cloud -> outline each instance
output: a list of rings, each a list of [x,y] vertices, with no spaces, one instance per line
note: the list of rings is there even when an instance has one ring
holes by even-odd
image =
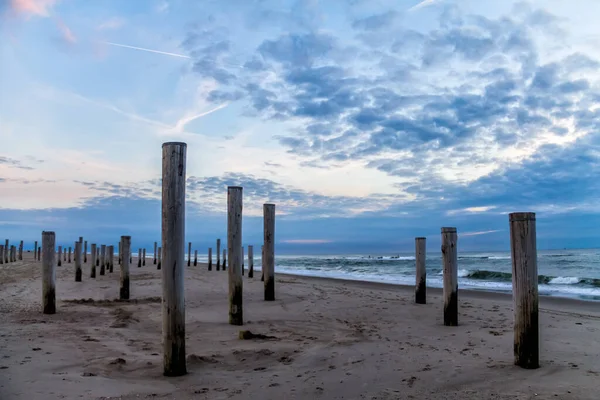
[[[102,31],[113,30],[117,30],[121,28],[126,24],[126,20],[125,19],[121,17],[116,16],[108,19],[102,22],[102,23],[98,25],[97,29]]]
[[[14,168],[26,170],[32,170],[36,168],[32,166],[28,163],[26,164],[19,160],[8,157],[2,156],[0,156],[0,166],[5,165],[11,168]],[[30,161],[34,162],[39,163],[43,162],[43,160],[37,160],[35,159]]]
[[[9,0],[9,7],[15,12],[19,14],[23,14],[27,16],[36,15],[34,16],[48,17],[52,8],[57,4],[59,0]]]
[[[443,2],[445,0],[425,0],[421,1],[407,10],[410,12],[411,11],[415,11],[423,8],[432,6]]]
[[[78,41],[77,40],[75,36],[71,30],[62,20],[56,18],[57,26],[61,34],[62,39],[69,44],[74,44]]]

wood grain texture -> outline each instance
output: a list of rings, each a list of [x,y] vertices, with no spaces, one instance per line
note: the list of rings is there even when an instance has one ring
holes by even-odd
[[[216,270],[219,271],[221,266],[220,254],[221,252],[221,240],[219,239],[217,239],[216,244],[216,257],[217,259]]]
[[[227,193],[228,206],[227,213],[227,247],[229,255],[229,269],[228,273],[229,291],[229,323],[232,325],[243,325],[243,291],[242,268],[242,223],[243,201],[243,188],[238,186],[229,186]]]
[[[212,248],[209,248],[208,251],[208,271],[212,271]]]
[[[92,278],[96,278],[96,251],[97,249],[96,244],[91,244],[91,266],[90,277]]]
[[[56,278],[55,267],[56,263],[55,242],[55,233],[43,231],[42,234],[43,257],[42,262],[42,294],[43,314],[56,314],[56,288],[55,284]]]
[[[534,369],[539,367],[539,337],[538,280],[536,230],[536,220],[535,213],[509,213],[511,249],[514,326],[514,364],[527,369]]]
[[[106,245],[102,244],[100,247],[100,275],[105,275],[106,269]]]
[[[275,301],[275,270],[274,247],[275,225],[275,204],[264,204],[263,207],[264,233],[264,255],[263,253],[264,260],[263,264],[264,276],[264,301]]]
[[[253,278],[254,272],[253,250],[253,246],[251,245],[250,245],[248,247],[248,278]]]
[[[123,257],[120,270],[120,283],[119,298],[122,300],[128,300],[130,297],[130,262],[128,257]],[[130,251],[131,241],[131,236],[121,236],[121,246],[123,255],[127,255]]]
[[[426,304],[426,238],[422,237],[416,237],[415,240],[415,253],[416,275],[415,300],[416,304]]]
[[[457,244],[457,232],[455,227],[445,227],[441,229],[442,243],[441,247],[443,264],[443,288],[444,310],[444,325],[449,326],[458,326],[458,267]]]
[[[74,260],[75,264],[75,282],[81,282],[82,280],[82,243],[78,241],[79,242],[75,242]]]
[[[185,333],[185,290],[184,286],[185,274],[185,205],[186,157],[187,145],[183,143],[164,143],[162,147],[162,259],[163,263],[162,274],[162,298],[163,372],[164,376],[180,376],[187,373],[186,364]],[[191,247],[191,241],[188,247],[188,266]]]

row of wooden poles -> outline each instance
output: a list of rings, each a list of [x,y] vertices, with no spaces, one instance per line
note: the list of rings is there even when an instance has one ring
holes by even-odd
[[[186,143],[170,142],[162,145],[162,259],[163,371],[165,376],[178,376],[186,374],[184,277],[185,253],[185,213]],[[538,286],[535,213],[513,213],[509,215],[511,247],[514,315],[514,363],[525,368],[539,368]],[[229,323],[233,325],[243,325],[242,187],[229,185],[227,192],[227,243],[229,258],[228,278],[229,282]],[[453,227],[441,228],[443,271],[444,326],[458,326],[458,265],[457,230]],[[264,300],[271,301],[275,299],[274,260],[275,204],[263,204],[264,226],[263,267],[265,294]],[[43,246],[44,312],[55,312],[54,276],[55,236],[53,232],[43,232]],[[415,238],[416,268],[415,303],[426,304],[426,241],[424,237]],[[129,299],[129,257],[124,257],[121,263],[121,298]],[[130,236],[121,236],[120,254],[130,254]],[[81,241],[76,244],[75,257],[77,266],[81,245]],[[188,266],[191,258],[191,244],[188,244]],[[109,249],[109,258],[113,252]]]
[[[15,262],[18,260],[23,260],[23,241],[20,241],[18,248],[14,245],[10,245],[8,239],[6,239],[5,244],[0,244],[0,264]]]

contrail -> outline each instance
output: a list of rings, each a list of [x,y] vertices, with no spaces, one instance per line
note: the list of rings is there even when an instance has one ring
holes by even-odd
[[[103,43],[114,46],[133,49],[143,51],[149,52],[177,57],[182,58],[191,59],[191,57],[190,56],[174,53],[166,52],[155,50],[144,48],[132,46],[121,44],[111,42],[107,42],[103,41],[100,43]]]
[[[414,11],[418,9],[433,5],[440,2],[440,0],[424,0],[407,10],[410,12],[410,11]]]

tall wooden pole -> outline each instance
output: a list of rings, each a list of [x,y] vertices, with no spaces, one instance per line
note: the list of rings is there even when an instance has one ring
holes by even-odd
[[[225,271],[226,269],[226,256],[227,250],[225,249],[223,249],[223,261],[221,267],[222,265],[222,270]]]
[[[91,272],[90,277],[92,278],[96,278],[96,244],[91,244]]]
[[[100,275],[105,275],[106,269],[106,245],[104,244],[103,243],[100,247]]]
[[[118,246],[118,262],[120,266],[122,259],[122,245],[121,241],[119,241]]]
[[[122,260],[120,271],[120,288],[119,295],[121,300],[128,300],[130,297],[130,264],[129,257],[124,256]],[[131,240],[131,236],[121,236],[121,247],[124,255],[128,255],[130,252]]]
[[[157,263],[157,242],[154,242],[153,260],[153,264],[156,265]]]
[[[274,247],[275,223],[275,204],[263,204],[264,228],[264,261],[263,265],[265,269],[264,274],[264,301],[271,301],[275,300],[275,270]]]
[[[221,244],[221,240],[219,239],[217,239],[216,246],[216,256],[217,260],[216,269],[218,272],[220,269],[221,264],[220,260]]]
[[[34,250],[34,260],[38,259],[37,258],[38,248],[38,241],[35,241]]]
[[[83,258],[83,262],[86,263],[87,263],[87,256],[88,240],[84,241]]]
[[[58,248],[58,253],[57,266],[61,266],[62,264],[61,260],[62,258],[62,246],[59,245]]]
[[[162,257],[161,255],[162,251],[162,247],[158,247],[157,250],[157,270],[161,270],[162,262]]]
[[[444,325],[449,326],[458,326],[458,267],[457,244],[457,231],[455,227],[445,227],[441,229],[442,243],[441,247],[443,262],[443,287],[444,309]]]
[[[143,253],[142,260],[142,266],[145,266],[146,262],[146,250],[147,249],[143,248],[142,253]]]
[[[23,259],[23,250],[24,244],[23,240],[20,241],[19,250],[19,256],[18,256],[20,261],[24,260]]]
[[[261,245],[261,281],[264,281],[265,265],[264,246],[265,245]]]
[[[74,256],[75,266],[75,281],[77,282],[81,282],[82,280],[82,244],[80,241],[76,242],[75,243],[75,252]]]
[[[6,239],[5,242],[5,250],[4,261],[5,263],[9,263],[9,251],[10,253],[9,239]],[[53,251],[54,253],[54,250]]]
[[[209,248],[208,251],[208,271],[212,271],[212,248]]]
[[[142,248],[139,248],[138,251],[138,267],[139,269],[142,265]]]
[[[539,367],[539,329],[538,296],[537,246],[536,241],[536,220],[535,213],[525,212],[509,213],[512,266],[513,309],[514,315],[514,364],[527,369],[534,369]]]
[[[4,264],[4,245],[0,245],[0,264]]]
[[[37,260],[40,261],[41,261],[41,257],[42,247],[41,245],[39,248],[38,246]]]
[[[415,250],[416,272],[415,302],[418,304],[426,304],[426,237],[416,237],[415,240]]]
[[[197,250],[194,250],[194,261],[193,265],[196,266],[197,266]]]
[[[248,272],[248,278],[253,278],[254,271],[253,258],[253,247],[254,246],[250,245],[248,247],[248,263],[249,267]]]
[[[56,258],[55,247],[55,232],[49,232],[43,231],[42,236],[43,258],[42,262],[43,296],[42,303],[43,301],[43,314],[56,314],[56,303],[55,282],[56,278],[55,269]]]
[[[68,263],[71,263],[72,258],[71,257],[72,252],[72,248],[70,245],[68,248]]]
[[[191,247],[192,243],[190,241],[188,244],[188,257],[187,266],[189,267],[191,264]]]
[[[244,252],[244,248],[242,245],[241,252],[241,266],[242,276],[244,276],[245,272],[245,264],[244,260],[245,260]]]
[[[185,327],[185,290],[184,285],[185,273],[185,205],[186,155],[187,145],[183,143],[172,143],[163,143],[162,152],[162,241],[163,255],[165,266],[162,270],[162,284],[163,299],[162,303],[163,339],[163,372],[165,376],[180,376],[186,374]],[[189,250],[192,250],[190,241]]]
[[[238,186],[229,186],[227,193],[228,206],[227,217],[227,244],[229,256],[229,269],[228,273],[229,289],[229,323],[232,325],[243,325],[243,291],[241,246],[242,240],[242,210],[243,206],[242,202],[243,188]]]
[[[110,245],[107,249],[108,255],[107,266],[110,273],[112,273],[114,269],[114,245]]]

